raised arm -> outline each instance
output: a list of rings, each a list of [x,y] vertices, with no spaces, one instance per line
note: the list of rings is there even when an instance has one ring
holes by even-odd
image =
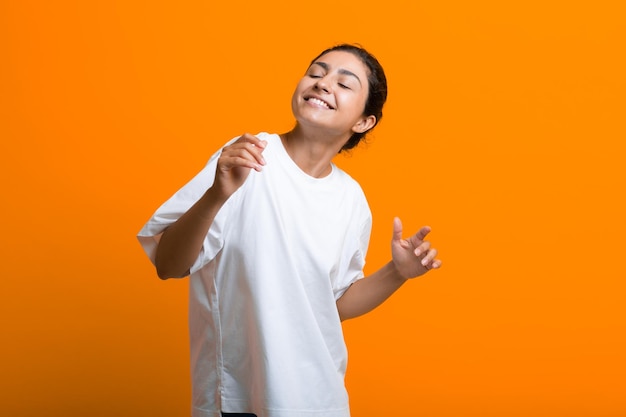
[[[245,134],[236,141],[223,149],[217,163],[216,173],[214,183],[194,205],[174,223],[166,229],[161,237],[156,251],[155,262],[157,273],[161,279],[176,278],[187,276],[202,247],[205,238],[212,223],[221,207],[234,192],[242,185],[252,169],[260,171],[265,163],[262,154],[267,143],[250,134]]]
[[[441,267],[441,261],[435,258],[438,250],[430,247],[430,242],[424,240],[431,229],[427,226],[423,227],[414,235],[406,239],[402,239],[402,225],[399,218],[394,218],[393,237],[391,243],[392,260],[374,273],[352,284],[337,302],[337,306],[341,320],[352,318],[365,314],[380,305],[405,283],[408,279],[420,276],[431,270]]]

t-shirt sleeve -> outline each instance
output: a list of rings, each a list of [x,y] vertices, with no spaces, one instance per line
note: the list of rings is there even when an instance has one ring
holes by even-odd
[[[137,237],[139,242],[154,265],[156,250],[160,239],[166,228],[175,222],[212,186],[215,176],[217,161],[221,153],[221,149],[213,155],[203,169],[193,178],[157,209],[157,210],[139,232]],[[228,201],[217,214],[204,241],[198,257],[190,269],[191,274],[200,269],[218,254],[223,245],[223,229],[228,212],[226,208]]]
[[[333,289],[335,300],[338,300],[353,283],[364,277],[363,271],[371,233],[372,219],[369,207],[365,206],[365,216],[359,224],[358,231],[358,239],[351,240],[354,244],[349,250],[347,254],[347,262],[341,279],[336,282]]]

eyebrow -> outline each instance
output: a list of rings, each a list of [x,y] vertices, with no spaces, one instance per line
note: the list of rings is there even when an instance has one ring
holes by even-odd
[[[350,71],[342,68],[338,68],[338,73],[345,75],[351,76],[355,78],[356,78],[360,85],[362,85],[360,78],[357,75]],[[313,63],[313,65],[317,65],[321,67],[325,70],[328,71],[330,66],[326,63],[321,61],[317,61]]]

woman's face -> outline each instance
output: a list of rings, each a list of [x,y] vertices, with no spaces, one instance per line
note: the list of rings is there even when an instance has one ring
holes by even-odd
[[[300,125],[305,126],[322,128],[334,135],[350,135],[354,132],[363,132],[373,125],[372,118],[375,120],[374,116],[365,117],[363,113],[368,95],[368,69],[360,59],[352,53],[344,51],[332,51],[318,58],[308,69],[306,73],[297,86],[292,98],[292,110],[296,119]]]

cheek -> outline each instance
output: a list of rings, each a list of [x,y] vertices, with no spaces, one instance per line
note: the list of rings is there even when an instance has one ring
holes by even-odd
[[[367,104],[368,95],[366,94],[364,94],[361,98],[360,105],[359,110],[360,108],[361,115],[364,115],[366,106]]]
[[[298,99],[306,89],[308,87],[305,82],[301,81],[296,85],[296,87],[292,96],[292,102],[296,102]]]
[[[310,82],[308,78],[302,78],[297,84],[295,90],[296,93],[300,93],[310,87]]]
[[[302,99],[302,90],[300,85],[299,83],[292,95],[291,100],[291,106],[292,112],[295,116],[296,115],[299,104]]]
[[[291,106],[292,114],[294,114],[295,116],[297,105],[296,95],[294,94],[292,97],[291,104]]]
[[[366,97],[361,95],[355,96],[354,95],[350,96],[346,95],[341,97],[341,103],[343,103],[343,107],[350,107],[351,113],[354,113],[355,116],[362,116],[364,112],[366,103]]]

